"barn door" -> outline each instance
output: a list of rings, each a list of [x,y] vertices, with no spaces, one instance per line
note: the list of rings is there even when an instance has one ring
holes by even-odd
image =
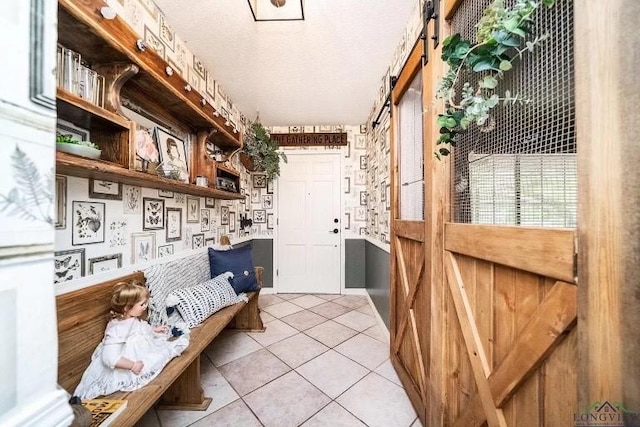
[[[392,204],[390,313],[391,359],[420,418],[424,421],[427,400],[429,339],[429,296],[424,277],[426,248],[425,244],[423,134],[423,77],[421,64],[422,42],[413,51],[392,92],[392,125],[394,140],[392,147]]]

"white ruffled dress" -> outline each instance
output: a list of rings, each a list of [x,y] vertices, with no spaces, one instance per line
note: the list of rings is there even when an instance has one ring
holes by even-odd
[[[103,340],[95,349],[90,364],[84,373],[80,382],[74,394],[84,400],[91,399],[118,391],[131,391],[139,389],[154,379],[162,370],[171,359],[181,354],[188,345],[188,335],[183,335],[172,341],[167,340],[171,335],[154,332],[152,327],[148,323],[137,318],[130,318],[122,320],[112,320],[108,323]],[[138,375],[127,369],[114,368],[121,356],[135,362],[139,360],[145,364],[142,370]]]

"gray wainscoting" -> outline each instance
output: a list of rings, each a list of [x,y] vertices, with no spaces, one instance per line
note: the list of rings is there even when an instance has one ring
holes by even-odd
[[[256,239],[238,244],[237,247],[241,247],[251,243],[252,249],[253,261],[255,266],[261,266],[264,268],[263,283],[263,288],[272,288],[273,286],[274,269],[273,262],[274,253],[273,248],[273,239]]]
[[[367,241],[363,240],[365,243],[366,285],[366,289],[383,321],[388,329],[390,326],[389,320],[390,316],[390,253]]]
[[[366,288],[366,267],[365,244],[365,239],[345,239],[345,288]]]

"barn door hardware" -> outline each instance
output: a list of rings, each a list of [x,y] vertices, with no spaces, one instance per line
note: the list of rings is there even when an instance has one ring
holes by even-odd
[[[429,0],[424,3],[423,14],[423,32],[421,37],[424,41],[424,52],[423,56],[425,65],[428,61],[428,40],[427,42],[428,25],[429,21],[434,20],[434,32],[430,39],[434,41],[433,48],[435,49],[439,44],[439,38],[440,24],[438,12],[440,8],[440,0]]]
[[[380,124],[380,119],[385,108],[389,108],[389,114],[391,117],[391,93],[397,82],[397,76],[389,76],[389,91],[383,105],[379,111],[376,117],[372,123],[372,130],[375,129],[378,124]]]

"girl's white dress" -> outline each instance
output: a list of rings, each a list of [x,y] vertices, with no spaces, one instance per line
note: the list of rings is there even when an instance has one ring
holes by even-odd
[[[167,340],[169,335],[154,332],[152,327],[146,321],[142,321],[137,318],[129,318],[121,320],[114,319],[108,323],[103,340],[94,351],[90,364],[84,373],[80,383],[76,389],[74,394],[82,399],[91,399],[118,391],[132,391],[140,388],[152,381],[172,358],[181,354],[188,345],[188,336],[183,335],[172,341]],[[135,362],[139,360],[144,363],[142,371],[137,375],[126,369],[114,368],[121,356]]]

